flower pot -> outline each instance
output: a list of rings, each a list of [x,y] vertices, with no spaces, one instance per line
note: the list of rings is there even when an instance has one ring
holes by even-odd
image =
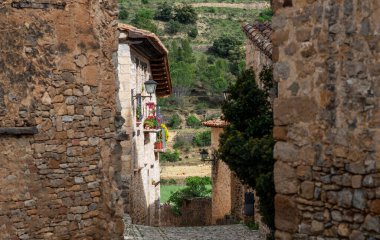
[[[155,142],[154,145],[154,149],[163,149],[163,143],[161,142]]]

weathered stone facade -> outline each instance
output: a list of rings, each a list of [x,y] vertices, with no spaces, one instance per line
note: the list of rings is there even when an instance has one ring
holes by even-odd
[[[278,0],[273,2],[275,13],[272,24],[274,31],[272,38],[273,42],[274,76],[279,85],[279,95],[274,104],[274,137],[278,140],[274,153],[276,161],[274,172],[274,177],[277,194],[275,199],[276,217],[276,239],[380,239],[380,105],[380,1],[340,0],[289,1]]]
[[[242,220],[250,220],[249,217],[245,216],[245,193],[252,192],[252,189],[242,183],[235,173],[231,171],[227,164],[218,158],[216,161],[212,162],[212,185],[211,224],[227,224],[241,221]],[[216,119],[203,122],[203,125],[211,127],[211,151],[216,151],[219,147],[219,140],[220,136],[223,132],[224,128],[228,123],[223,120]],[[253,212],[253,205],[252,210]]]
[[[0,1],[0,128],[3,133],[0,138],[0,239],[121,239],[123,231],[122,210],[117,186],[114,180],[118,178],[118,166],[115,116],[117,99],[115,83],[116,69],[114,62],[117,50],[116,1],[6,1]]]
[[[167,51],[156,36],[150,32],[135,28],[126,24],[119,24],[119,29],[121,33],[119,37],[118,62],[118,67],[119,95],[121,110],[121,116],[124,120],[121,128],[123,133],[131,137],[121,142],[122,149],[121,160],[122,169],[121,172],[123,195],[125,206],[125,210],[131,217],[134,224],[141,224],[145,225],[158,226],[160,222],[160,175],[159,152],[154,149],[154,144],[157,139],[157,131],[144,129],[144,121],[149,115],[149,109],[148,105],[152,105],[156,106],[158,96],[164,96],[171,92],[170,81],[170,75],[168,69],[160,70],[150,66],[159,64],[152,62],[152,59],[163,58],[167,59]],[[153,77],[159,84],[157,91],[157,96],[154,93],[150,98],[144,88],[144,83]],[[166,75],[166,81],[159,81],[162,79],[156,79],[154,73],[161,77]],[[147,97],[137,97],[138,94]],[[158,109],[156,109],[154,114],[158,114]],[[161,51],[155,50],[161,48]]]

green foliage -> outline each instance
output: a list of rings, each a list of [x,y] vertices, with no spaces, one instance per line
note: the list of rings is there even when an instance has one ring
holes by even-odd
[[[154,117],[148,117],[148,118],[144,120],[144,125],[143,123],[144,128],[151,129],[157,129],[159,125],[159,124],[156,118]]]
[[[174,114],[170,117],[169,122],[167,125],[172,128],[174,129],[178,129],[181,126],[182,120],[178,114],[176,113]]]
[[[181,30],[181,24],[178,22],[174,20],[170,20],[166,25],[166,27],[165,31],[169,34],[173,35],[177,33]]]
[[[273,168],[274,163],[273,154],[274,140],[272,136],[273,120],[272,111],[269,99],[269,92],[273,83],[271,72],[266,69],[261,73],[261,83],[265,85],[262,90],[257,84],[255,80],[255,76],[252,70],[244,71],[234,84],[229,89],[231,95],[230,100],[223,105],[222,109],[225,119],[230,123],[226,128],[220,139],[220,156],[239,177],[244,182],[255,188],[260,199],[260,207],[264,222],[273,230],[274,228],[274,208],[273,201],[274,197]]]
[[[175,9],[175,15],[174,19],[181,23],[186,24],[195,24],[197,20],[197,14],[195,10],[191,5],[187,4],[181,4],[183,5],[176,6]]]
[[[167,151],[163,153],[160,155],[161,159],[161,161],[166,162],[164,161],[171,162],[175,162],[180,161],[180,156],[178,151],[176,150],[172,151],[168,150]]]
[[[149,2],[149,0],[141,0],[142,4],[148,4]]]
[[[223,35],[215,40],[210,50],[215,54],[220,57],[225,58],[235,59],[241,57],[241,52],[240,48],[242,44],[242,41],[238,38],[234,36],[227,35]]]
[[[119,12],[119,16],[118,16],[120,20],[126,20],[128,18],[129,14],[125,6],[124,5],[120,5]]]
[[[196,38],[198,35],[198,31],[197,27],[192,27],[188,32],[188,36],[191,38]]]
[[[172,20],[174,16],[173,13],[173,8],[172,4],[168,4],[167,2],[162,3],[164,4],[159,4],[155,13],[155,18],[156,20],[167,21]]]
[[[193,138],[193,145],[197,147],[203,147],[210,146],[211,144],[211,131],[208,130],[208,131],[201,132],[196,134]]]
[[[156,25],[154,24],[153,19],[154,12],[152,10],[145,8],[142,8],[138,9],[133,20],[132,19],[132,24],[138,28],[144,29],[152,32],[157,33],[158,30]]]
[[[194,62],[196,61],[195,57],[189,41],[187,40],[179,40],[181,42],[173,41],[169,50],[169,60],[173,85],[173,89],[175,96],[179,97],[181,96],[188,95],[190,88],[194,86],[196,77],[195,66]]]
[[[186,125],[192,128],[199,128],[201,126],[201,122],[196,116],[192,115],[190,115],[186,120]]]
[[[207,188],[207,185],[211,184],[211,180],[210,177],[189,177],[185,179],[186,187],[173,193],[169,198],[168,202],[172,205],[172,210],[175,214],[179,215],[181,214],[180,209],[184,200],[189,199],[201,197],[210,197],[211,191],[211,190]]]
[[[245,224],[249,229],[257,231],[255,230],[259,230],[259,226],[257,222],[256,224],[255,222],[251,220],[245,223]]]
[[[257,20],[261,22],[266,22],[271,21],[271,20],[273,16],[273,11],[270,9],[265,9],[261,12],[260,12],[258,17]]]

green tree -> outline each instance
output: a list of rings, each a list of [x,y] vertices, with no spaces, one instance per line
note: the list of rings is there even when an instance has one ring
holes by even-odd
[[[273,230],[274,228],[274,201],[273,164],[274,166],[273,153],[274,141],[272,137],[273,119],[271,105],[269,101],[269,90],[273,80],[272,75],[272,71],[267,71],[261,75],[261,83],[265,86],[262,90],[256,82],[254,73],[251,69],[243,72],[234,85],[229,88],[231,95],[230,100],[223,105],[222,109],[225,119],[230,123],[226,128],[220,139],[220,146],[219,150],[222,160],[226,162],[231,169],[237,174],[242,181],[255,188],[260,199],[260,209],[265,223]]]
[[[186,120],[187,127],[188,126],[192,128],[199,128],[201,126],[201,122],[196,116],[192,115],[190,115]]]
[[[122,20],[126,20],[128,18],[129,14],[125,6],[124,5],[120,5],[119,12],[119,19]]]
[[[133,20],[132,19],[132,24],[137,27],[143,29],[150,31],[154,33],[157,33],[158,30],[156,25],[154,24],[153,19],[154,12],[151,10],[146,8],[142,8],[137,11]]]
[[[213,43],[213,45],[210,50],[211,50],[211,52],[218,56],[223,58],[227,58],[235,60],[236,59],[240,59],[242,56],[242,52],[240,48],[241,48],[242,42],[239,38],[232,36],[227,35],[223,35],[215,40]]]
[[[181,28],[181,24],[178,22],[174,20],[170,20],[166,25],[166,27],[165,31],[169,34],[173,35],[179,32]]]
[[[210,197],[211,192],[212,191],[206,187],[211,184],[211,180],[210,177],[189,177],[185,179],[186,187],[173,193],[169,198],[168,202],[171,204],[172,210],[175,214],[179,215],[181,214],[180,209],[182,205],[184,200],[189,199],[201,197]]]
[[[186,24],[195,24],[197,20],[197,14],[195,10],[191,5],[187,4],[181,4],[183,5],[176,6],[175,9],[175,15],[174,19],[181,23]]]
[[[167,21],[172,20],[174,16],[173,13],[173,8],[172,4],[169,4],[166,2],[163,3],[158,5],[158,7],[155,13],[155,18],[156,20]]]

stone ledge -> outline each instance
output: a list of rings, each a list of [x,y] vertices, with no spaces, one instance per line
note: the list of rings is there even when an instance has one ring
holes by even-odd
[[[38,131],[37,127],[0,127],[0,135],[34,135],[38,133]]]

